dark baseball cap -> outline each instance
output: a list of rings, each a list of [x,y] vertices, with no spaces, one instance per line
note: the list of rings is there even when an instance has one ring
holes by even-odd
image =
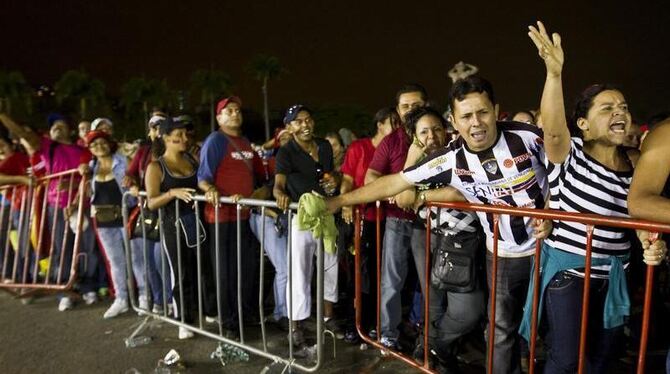
[[[301,104],[295,104],[288,108],[285,114],[283,121],[284,124],[287,124],[296,119],[296,118],[300,111],[305,111],[311,114],[313,114],[311,110],[305,106]]]

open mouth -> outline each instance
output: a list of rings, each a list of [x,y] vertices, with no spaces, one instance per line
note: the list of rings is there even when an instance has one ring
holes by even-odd
[[[618,135],[622,135],[626,133],[625,132],[626,123],[623,119],[619,121],[615,122],[610,125],[610,131]]]
[[[479,130],[471,133],[470,135],[473,140],[480,142],[485,140],[486,138],[486,130]]]
[[[312,133],[312,131],[310,130],[304,130],[300,133],[305,136],[310,136]]]

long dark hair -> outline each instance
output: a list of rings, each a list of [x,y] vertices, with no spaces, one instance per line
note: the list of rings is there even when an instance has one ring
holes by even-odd
[[[621,92],[617,87],[611,84],[606,83],[604,84],[594,84],[588,87],[577,97],[572,114],[568,123],[569,129],[572,136],[583,138],[583,131],[578,127],[577,123],[580,118],[586,118],[590,109],[593,105],[593,101],[596,96],[602,92],[610,90]]]
[[[155,158],[159,158],[165,153],[166,149],[165,143],[162,137],[163,136],[158,136],[152,141],[151,146],[151,150],[152,156]]]

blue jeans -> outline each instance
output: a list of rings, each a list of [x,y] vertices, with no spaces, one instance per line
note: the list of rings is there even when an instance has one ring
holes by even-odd
[[[68,220],[65,219],[63,209],[52,205],[48,205],[48,227],[50,231],[53,227],[55,222],[55,230],[52,234],[53,240],[53,252],[50,259],[50,272],[51,280],[63,284],[67,283],[70,276],[70,271],[72,264],[72,256],[74,248],[74,238],[75,234],[70,230]],[[82,294],[95,290],[96,278],[96,272],[98,264],[98,255],[95,249],[95,240],[92,226],[90,223],[87,228],[80,233],[79,254],[84,255],[78,262],[78,280],[79,290]],[[63,256],[63,266],[60,279],[58,279],[58,273],[61,256]],[[63,240],[66,235],[67,239],[63,248]]]
[[[123,300],[128,300],[128,292],[126,255],[123,243],[123,227],[97,227],[98,237],[102,246],[101,250],[105,255],[109,264],[111,279],[114,286],[116,298]],[[145,290],[144,265],[144,259],[140,252],[131,252],[132,267],[138,290],[141,296]]]
[[[384,235],[383,244],[381,276],[381,336],[393,339],[397,339],[399,335],[398,325],[400,324],[402,316],[401,297],[401,291],[407,275],[408,267],[408,257],[411,246],[411,241],[413,228],[411,221],[399,219],[394,217],[387,217]]]
[[[531,267],[533,256],[516,258],[498,257],[496,304],[493,368],[493,373],[520,373],[520,338],[518,331],[522,317],[529,284]],[[487,278],[489,290],[491,290],[493,256],[487,249],[486,255],[487,267]],[[491,296],[489,294],[488,311],[490,325]],[[489,334],[488,325],[485,335],[488,342]]]
[[[544,305],[548,330],[546,340],[548,346],[547,357],[544,373],[548,374],[559,373],[572,373],[577,372],[584,279],[565,272],[559,272],[550,282],[545,292],[545,301]],[[591,279],[590,288],[588,333],[586,353],[586,371],[593,374],[606,373],[609,362],[614,360],[617,342],[623,338],[623,326],[606,330],[603,326],[603,316],[604,304],[609,281],[600,279]]]
[[[287,265],[287,232],[278,232],[275,228],[275,220],[268,216],[263,217],[259,214],[251,213],[250,224],[251,230],[264,247],[267,255],[275,270],[275,275],[273,288],[274,294],[275,306],[273,314],[276,321],[283,317],[287,317],[286,288],[288,278],[287,274],[288,270]],[[261,236],[262,223],[264,219],[265,223],[265,231]],[[284,222],[284,228],[287,229],[287,222]]]
[[[146,254],[147,262],[145,267],[152,295],[153,304],[162,306],[164,300],[171,301],[171,287],[168,280],[169,275],[163,277],[161,260],[162,254],[160,243],[157,241],[145,240],[142,238],[135,238],[130,240],[132,256],[138,256],[144,263],[144,243],[146,243]],[[166,260],[166,273],[170,272]],[[167,294],[167,298],[163,298],[163,289]]]

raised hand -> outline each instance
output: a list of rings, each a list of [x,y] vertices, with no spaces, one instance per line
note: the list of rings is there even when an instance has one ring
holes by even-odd
[[[537,28],[533,26],[528,26],[529,30],[528,34],[531,39],[537,48],[539,56],[544,60],[548,75],[559,76],[561,75],[564,59],[564,53],[561,44],[561,36],[557,33],[553,33],[551,39],[549,36],[542,22],[538,20],[537,24]]]

